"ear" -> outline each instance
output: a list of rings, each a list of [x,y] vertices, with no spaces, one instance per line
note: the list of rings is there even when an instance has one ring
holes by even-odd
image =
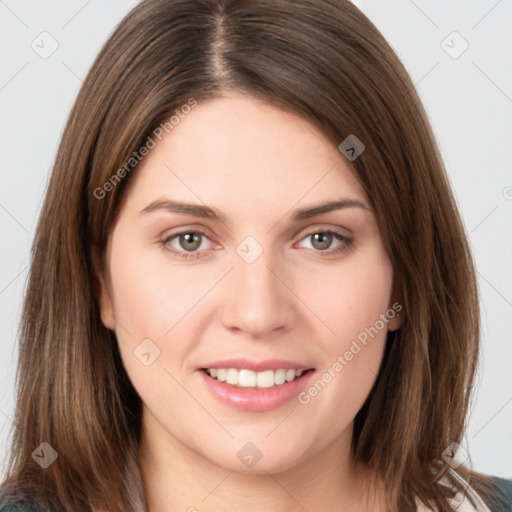
[[[98,247],[94,245],[91,252],[94,276],[94,281],[93,286],[96,298],[98,301],[100,309],[102,324],[108,329],[114,331],[115,329],[115,323],[113,307],[113,303],[106,279],[104,270],[101,263],[100,253]]]
[[[402,327],[405,315],[405,311],[403,297],[402,287],[397,277],[396,278],[396,271],[394,274],[393,285],[389,307],[388,312],[388,318],[390,319],[388,323],[388,330],[393,331],[397,330]]]

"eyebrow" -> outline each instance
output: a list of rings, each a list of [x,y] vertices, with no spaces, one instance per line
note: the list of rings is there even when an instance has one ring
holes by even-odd
[[[294,221],[301,220],[310,218],[318,215],[336,210],[348,208],[361,208],[370,211],[372,211],[370,207],[358,200],[352,199],[345,198],[338,200],[329,202],[315,206],[305,208],[296,210],[293,216]]]
[[[149,213],[155,211],[162,210],[221,222],[226,224],[226,218],[220,210],[204,205],[174,201],[166,199],[154,201],[144,208],[139,214]],[[341,199],[317,205],[295,210],[292,217],[293,221],[298,221],[306,219],[322,214],[341,209],[350,208],[360,208],[365,210],[372,211],[365,203],[355,199],[343,198]]]

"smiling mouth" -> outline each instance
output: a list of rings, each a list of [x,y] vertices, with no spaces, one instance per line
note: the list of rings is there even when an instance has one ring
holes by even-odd
[[[215,380],[241,388],[267,389],[276,387],[297,380],[313,370],[312,368],[305,370],[285,369],[269,370],[258,372],[246,369],[224,368],[203,368],[202,371]]]

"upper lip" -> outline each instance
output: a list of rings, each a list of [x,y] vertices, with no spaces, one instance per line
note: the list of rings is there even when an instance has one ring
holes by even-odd
[[[254,361],[247,359],[237,358],[235,359],[229,359],[212,362],[202,366],[199,368],[204,369],[210,368],[225,369],[232,368],[241,370],[242,369],[248,369],[256,372],[260,372],[268,370],[288,369],[305,370],[312,369],[312,367],[288,360],[280,360],[276,359],[259,361]]]

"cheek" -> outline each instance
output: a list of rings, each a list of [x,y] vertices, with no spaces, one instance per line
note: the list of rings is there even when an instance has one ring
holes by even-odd
[[[324,285],[312,287],[307,292],[311,304],[320,314],[326,325],[326,336],[322,338],[325,350],[332,353],[347,350],[353,340],[358,339],[363,342],[370,329],[374,339],[378,337],[372,327],[376,326],[381,338],[385,338],[389,320],[393,315],[383,323],[381,315],[386,315],[390,307],[393,279],[392,267],[390,261],[382,251],[369,252],[366,257],[356,258],[343,264],[334,272],[330,270],[328,275],[318,281]]]
[[[384,351],[389,321],[396,315],[390,303],[392,288],[392,268],[388,259],[380,253],[364,262],[358,261],[357,267],[349,265],[341,266],[339,272],[330,273],[322,292],[317,288],[309,290],[310,303],[328,327],[324,329],[325,335],[319,337],[319,347],[323,354],[322,367],[318,369],[317,378],[299,399],[304,406],[314,408],[320,418],[325,411],[337,411],[326,423],[335,429],[340,428],[353,418],[361,407],[372,388],[379,370]]]
[[[169,404],[167,421],[170,425],[174,414],[185,413],[190,406],[190,397],[176,381],[182,382],[181,368],[194,345],[194,339],[190,334],[188,315],[211,285],[202,279],[190,279],[190,268],[176,266],[171,270],[162,256],[157,259],[153,256],[157,251],[138,247],[136,242],[132,243],[120,236],[112,245],[110,268],[110,280],[112,289],[114,314],[116,319],[116,337],[123,364],[135,389],[146,405],[156,415],[161,415],[163,404]],[[183,329],[189,327],[189,337],[185,336]]]
[[[113,303],[116,319],[135,340],[147,337],[162,340],[171,337],[171,332],[207,293],[215,277],[207,274],[199,268],[192,269],[188,266],[169,263],[163,248],[151,246],[143,246],[139,240],[133,240],[130,244],[129,237],[121,231],[118,238],[113,240],[110,266],[111,270],[111,280],[114,299]]]
[[[116,335],[120,352],[125,367],[136,387],[158,389],[157,375],[162,379],[162,372],[167,369],[174,374],[190,350],[190,340],[179,335],[181,325],[186,323],[187,315],[198,301],[208,290],[209,282],[199,278],[190,279],[190,268],[176,266],[170,269],[166,259],[155,247],[142,246],[140,241],[131,239],[129,234],[118,226],[118,232],[114,231],[110,259],[110,279],[114,314],[116,321]]]

